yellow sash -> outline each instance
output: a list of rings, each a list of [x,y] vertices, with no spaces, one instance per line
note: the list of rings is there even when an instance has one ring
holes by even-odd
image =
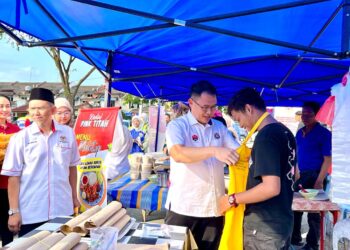
[[[247,142],[254,133],[261,123],[269,114],[268,112],[265,112],[259,119],[255,124],[245,139],[237,150],[239,157],[238,162],[234,165],[229,166],[229,173],[230,181],[228,191],[229,194],[242,192],[246,190],[246,185],[249,169],[249,162],[251,151],[251,149],[246,146]],[[235,208],[233,207],[225,213],[225,223],[223,232],[220,243],[219,250],[243,250],[243,222],[245,206],[244,204],[240,204]]]

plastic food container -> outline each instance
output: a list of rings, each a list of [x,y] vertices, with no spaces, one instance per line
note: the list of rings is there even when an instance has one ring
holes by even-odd
[[[317,189],[305,189],[306,192],[305,192],[302,190],[299,191],[299,192],[304,198],[308,199],[312,199],[316,197],[319,192],[319,190]]]
[[[139,179],[140,173],[139,171],[130,171],[130,178],[133,180]]]

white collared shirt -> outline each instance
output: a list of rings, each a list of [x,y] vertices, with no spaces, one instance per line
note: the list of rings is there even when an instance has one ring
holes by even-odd
[[[224,194],[225,190],[224,183],[224,163],[212,157],[202,161],[190,164],[177,162],[171,157],[170,186],[165,207],[176,213],[188,216],[201,217],[210,217],[219,216],[217,199]],[[173,145],[181,145],[187,147],[207,147],[211,146],[224,147],[236,149],[239,145],[235,140],[226,127],[219,121],[212,119],[211,124],[203,125],[198,122],[194,117],[190,112],[170,122],[167,127],[166,134],[166,140],[169,151]]]
[[[54,129],[49,136],[45,136],[40,130],[36,123],[33,124],[17,133],[12,137],[8,146],[1,173],[2,175],[13,176],[20,176],[19,208],[21,212],[22,220],[22,224],[29,224],[41,222],[60,216],[65,216],[73,214],[72,190],[69,181],[69,166],[75,167],[80,161],[75,135],[71,127],[54,123]]]

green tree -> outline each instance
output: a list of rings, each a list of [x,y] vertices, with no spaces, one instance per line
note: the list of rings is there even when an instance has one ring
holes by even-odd
[[[130,94],[125,94],[122,99],[123,99],[123,104],[125,105],[129,105],[129,106],[134,104],[137,105],[141,104],[141,98],[138,97]]]
[[[68,60],[66,61],[62,58],[60,49],[55,48],[45,48],[46,51],[53,60],[57,69],[58,70],[63,87],[64,92],[64,96],[68,99],[74,109],[74,100],[82,83],[91,75],[96,68],[92,67],[78,82],[74,87],[74,89],[72,88],[70,80],[70,74],[73,69],[72,68],[73,63],[76,58],[72,56],[68,56]]]
[[[79,88],[86,79],[94,72],[96,68],[92,67],[89,71],[84,74],[83,76],[73,88],[72,84],[70,80],[70,72],[74,71],[73,64],[76,58],[72,56],[68,55],[68,59],[66,61],[62,56],[61,52],[58,48],[48,47],[50,48],[44,47],[45,50],[49,55],[52,59],[59,74],[64,92],[64,97],[68,99],[74,109],[75,104],[74,100],[78,92]],[[36,41],[37,39],[29,36],[23,33],[11,29],[17,36],[23,40]],[[18,51],[21,45],[16,43],[8,37],[4,31],[0,27],[0,39],[8,39],[10,43],[16,45]]]

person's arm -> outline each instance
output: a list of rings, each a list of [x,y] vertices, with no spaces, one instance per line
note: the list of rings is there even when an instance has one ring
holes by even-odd
[[[223,147],[194,147],[186,146],[186,138],[189,136],[188,133],[189,130],[186,127],[186,122],[182,121],[174,120],[170,123],[169,123],[166,129],[166,138],[168,149],[169,154],[176,162],[183,163],[194,163],[202,161],[212,157],[216,158],[220,161],[225,163],[229,165],[236,163],[239,157],[237,153],[234,149],[227,146]]]
[[[328,170],[331,165],[332,161],[331,155],[332,149],[332,145],[331,141],[332,139],[331,132],[326,129],[325,128],[325,132],[322,135],[322,148],[323,160],[318,177],[314,185],[315,190],[316,189],[323,189],[323,182],[327,174]]]
[[[236,130],[232,127],[228,127],[228,129],[232,134],[237,141],[241,140],[240,139],[238,134]]]
[[[69,169],[69,182],[72,190],[73,208],[74,209],[78,207],[80,207],[80,203],[77,197],[77,170],[76,166],[70,166]]]
[[[236,203],[241,204],[248,204],[255,203],[267,200],[279,195],[281,189],[280,178],[279,176],[262,176],[262,183],[246,191],[239,193],[235,194],[236,199]],[[228,200],[229,195],[227,195],[220,197],[219,204],[220,214],[226,212],[231,206]]]
[[[331,156],[324,156],[324,159],[321,168],[320,172],[316,181],[314,185],[314,188],[317,189],[323,189],[323,182],[327,174],[328,170],[331,165],[332,160]]]
[[[72,191],[73,207],[74,213],[77,213],[76,208],[80,208],[80,203],[77,196],[77,181],[78,183],[77,176],[77,167],[80,163],[80,157],[78,149],[77,142],[75,134],[73,130],[71,130],[72,141],[71,148],[72,148],[71,153],[71,160],[69,166],[69,181]]]
[[[24,151],[24,142],[22,137],[17,133],[11,137],[10,141],[7,148],[5,158],[2,167],[1,175],[8,176],[8,190],[9,208],[15,210],[20,208],[19,202],[20,184],[20,179],[22,174],[23,168],[23,163],[25,158]],[[20,229],[22,220],[20,212],[9,216],[8,222],[8,226],[9,230],[16,234]],[[0,205],[1,207],[3,204]]]
[[[223,162],[229,165],[232,165],[236,163],[239,157],[239,156],[235,150],[223,147],[186,147],[182,145],[177,144],[172,146],[169,152],[170,156],[177,162],[184,163],[193,163],[205,160],[211,157],[214,157]]]
[[[300,171],[298,165],[298,163],[295,167],[295,181],[296,181],[300,179]]]
[[[20,181],[20,177],[18,176],[9,176],[8,181],[8,187],[9,207],[11,209],[20,209],[19,206],[19,199]],[[19,231],[21,226],[22,220],[20,212],[9,216],[8,225],[9,230],[14,233],[17,234]]]

